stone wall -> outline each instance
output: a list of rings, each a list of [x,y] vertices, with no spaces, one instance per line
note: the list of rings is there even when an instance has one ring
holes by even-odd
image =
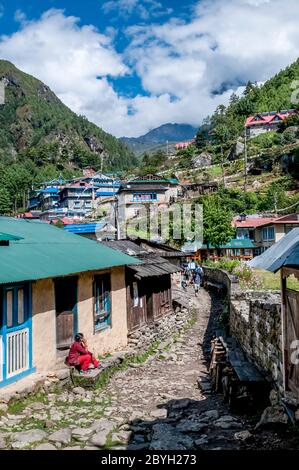
[[[244,350],[259,368],[263,371],[282,389],[283,385],[282,354],[281,329],[281,316],[280,294],[266,293],[253,293],[249,292],[232,298],[230,304],[230,328],[231,334],[237,338]]]
[[[229,324],[230,334],[236,338],[247,355],[255,364],[259,369],[267,375],[269,379],[274,381],[282,391],[283,387],[282,356],[281,303],[281,297],[279,292],[268,292],[246,291],[242,290],[235,278],[223,270],[204,267],[205,280],[212,284],[214,283],[221,284],[226,288],[226,293],[229,305]]]
[[[151,345],[157,341],[164,341],[172,336],[183,328],[186,323],[192,316],[192,309],[181,306],[177,306],[174,311],[172,311],[153,321],[144,325],[140,328],[130,333],[128,337],[128,346],[138,353],[147,350]]]

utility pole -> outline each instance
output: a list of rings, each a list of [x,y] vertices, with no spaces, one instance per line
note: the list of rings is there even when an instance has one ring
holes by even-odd
[[[244,192],[247,192],[247,133],[246,124],[244,128],[245,129],[244,134]]]
[[[222,176],[223,186],[225,189],[225,184],[224,167],[224,155],[223,146],[221,143],[221,162]]]
[[[167,147],[167,158],[168,160],[169,152],[168,140],[166,141]]]

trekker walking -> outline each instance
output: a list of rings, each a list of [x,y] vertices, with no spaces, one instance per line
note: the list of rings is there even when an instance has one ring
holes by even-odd
[[[201,276],[199,272],[196,272],[193,279],[193,283],[195,294],[196,297],[198,293],[200,288],[201,282]]]

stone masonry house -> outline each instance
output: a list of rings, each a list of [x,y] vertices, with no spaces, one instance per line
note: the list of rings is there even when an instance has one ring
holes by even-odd
[[[83,332],[87,338],[89,347],[97,355],[127,347],[127,337],[125,266],[131,264],[139,264],[138,260],[88,239],[70,233],[43,222],[0,217],[0,388],[5,386],[35,372],[43,373],[54,369],[57,359],[64,356],[76,332]]]

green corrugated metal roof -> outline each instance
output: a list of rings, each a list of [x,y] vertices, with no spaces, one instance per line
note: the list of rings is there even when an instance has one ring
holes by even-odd
[[[18,237],[7,233],[0,232],[0,241],[14,241],[22,239],[22,237]]]
[[[220,249],[251,249],[255,248],[255,246],[251,239],[231,239],[227,244],[223,245],[220,246]],[[187,252],[195,252],[199,250],[206,250],[207,248],[207,244],[202,244],[199,242],[188,242],[182,247],[182,251]],[[215,249],[214,245],[209,244],[209,249]]]
[[[220,249],[248,249],[255,248],[255,246],[251,239],[231,239],[227,244],[223,245],[220,246]],[[207,245],[205,244],[204,244],[201,249],[207,249]],[[214,249],[215,247],[211,245],[209,247],[210,249]]]
[[[121,253],[89,239],[65,231],[43,222],[10,218],[6,217],[0,217],[0,231],[22,239],[16,241],[11,240],[9,246],[0,246],[0,284],[7,283],[55,277],[95,270],[106,269],[112,267],[141,263],[138,259]]]

